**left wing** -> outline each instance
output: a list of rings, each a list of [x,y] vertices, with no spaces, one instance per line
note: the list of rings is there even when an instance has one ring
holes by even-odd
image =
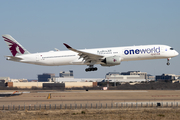
[[[73,51],[79,53],[78,55],[80,56],[79,59],[83,58],[84,63],[88,63],[86,62],[93,63],[91,62],[95,63],[93,62],[98,62],[102,61],[102,59],[104,56],[99,55],[86,52],[78,50],[75,49],[71,47],[65,43],[63,43],[68,49]]]

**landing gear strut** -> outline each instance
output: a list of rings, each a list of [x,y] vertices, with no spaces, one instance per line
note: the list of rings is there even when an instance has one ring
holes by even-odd
[[[97,67],[93,67],[93,65],[89,65],[89,66],[90,67],[85,69],[86,72],[91,71],[97,71]]]
[[[171,65],[170,64],[169,62],[170,58],[167,58],[167,65]]]

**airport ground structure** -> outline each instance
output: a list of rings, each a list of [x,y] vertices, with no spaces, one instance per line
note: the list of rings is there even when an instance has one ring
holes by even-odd
[[[179,85],[177,84],[169,84],[172,83],[179,83],[179,79],[180,77],[179,75],[169,74],[165,74],[154,76],[150,75],[145,72],[135,71],[121,72],[123,73],[117,72],[110,72],[105,75],[105,78],[74,78],[72,69],[68,72],[60,71],[59,76],[55,76],[55,74],[51,73],[47,73],[39,74],[38,76],[38,80],[33,80],[29,81],[26,79],[11,79],[8,77],[0,77],[0,89],[5,89],[5,87],[13,89],[13,88],[20,89],[58,89],[62,90],[69,89],[94,89],[98,90],[102,89],[105,90],[109,89],[116,90],[123,90],[121,89],[128,90],[130,89],[135,90],[142,89],[147,90],[147,89],[151,90],[156,89],[180,89]]]
[[[37,87],[36,88],[53,87],[62,87],[63,89],[65,88],[80,87],[86,86],[87,87],[93,87],[93,82],[71,82],[61,83],[47,82],[28,82],[28,84],[25,82],[14,82],[13,85],[13,87],[22,88],[30,88],[35,87],[33,88]]]
[[[27,111],[42,110],[53,110],[70,109],[103,109],[131,109],[136,108],[134,109],[144,108],[142,109],[150,108],[154,109],[161,108],[168,108],[179,109],[180,107],[180,102],[165,102],[161,101],[161,102],[129,102],[115,103],[117,104],[109,103],[92,103],[78,104],[74,103],[70,104],[55,104],[31,105],[6,105],[0,106],[0,110],[17,111],[22,111],[29,110]]]

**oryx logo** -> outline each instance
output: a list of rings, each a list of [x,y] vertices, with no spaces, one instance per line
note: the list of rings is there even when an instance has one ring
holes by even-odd
[[[17,52],[18,53],[24,54],[25,50],[24,52],[23,48],[13,41],[3,36],[4,40],[6,41],[13,56],[16,56]]]
[[[116,62],[118,60],[114,59],[113,61]]]
[[[158,48],[154,47],[152,48],[138,49],[134,49],[124,50],[124,54],[126,55],[131,54],[147,54],[145,53],[149,54],[160,53],[160,47],[156,47]]]

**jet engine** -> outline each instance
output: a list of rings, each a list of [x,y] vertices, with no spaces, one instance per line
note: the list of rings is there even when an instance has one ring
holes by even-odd
[[[100,62],[105,63],[100,65],[102,66],[112,66],[119,65],[121,63],[121,59],[120,56],[110,56],[112,57],[107,57]]]

